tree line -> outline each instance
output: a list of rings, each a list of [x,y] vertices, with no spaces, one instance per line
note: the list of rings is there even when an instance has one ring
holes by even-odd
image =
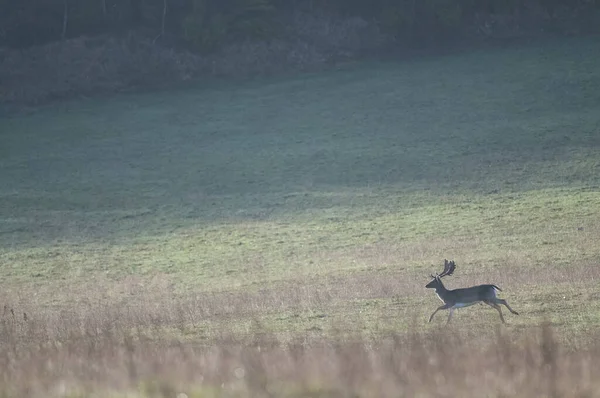
[[[451,37],[476,16],[493,14],[512,15],[534,9],[552,18],[560,13],[585,13],[590,11],[599,12],[600,0],[0,0],[0,47],[23,48],[85,35],[116,34],[133,29],[145,30],[157,39],[166,38],[176,39],[198,50],[209,51],[216,49],[228,42],[248,38],[270,38],[281,34],[286,16],[294,12],[325,13],[332,15],[357,16],[377,21],[386,32],[416,40],[433,36]]]

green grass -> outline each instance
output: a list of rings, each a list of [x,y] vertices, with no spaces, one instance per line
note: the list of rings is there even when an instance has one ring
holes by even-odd
[[[577,39],[408,61],[359,64],[324,73],[251,82],[61,103],[0,120],[0,281],[5,299],[31,309],[99,303],[133,303],[164,295],[184,300],[199,294],[206,329],[176,330],[172,333],[209,337],[225,329],[245,332],[257,318],[266,328],[278,332],[330,331],[352,318],[350,329],[371,333],[408,328],[415,310],[422,319],[438,305],[431,292],[424,289],[428,274],[437,270],[444,258],[454,258],[459,266],[456,276],[447,282],[453,287],[493,281],[507,290],[504,295],[523,316],[508,318],[516,327],[534,325],[547,318],[571,331],[600,324],[600,305],[590,302],[595,286],[586,275],[595,274],[600,258],[600,73],[596,39]],[[469,308],[456,315],[466,323],[483,325],[497,314]],[[219,310],[221,300],[231,300],[231,309]]]

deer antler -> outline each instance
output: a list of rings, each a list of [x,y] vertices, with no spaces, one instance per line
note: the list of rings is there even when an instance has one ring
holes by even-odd
[[[456,267],[456,265],[454,261],[450,261],[450,263],[446,258],[444,261],[444,268],[441,274],[430,274],[431,278],[433,279],[440,278],[445,276],[452,275]]]
[[[444,269],[442,273],[437,276],[440,277],[440,278],[446,276],[452,275],[456,267],[456,265],[454,261],[449,261],[445,259],[444,262]]]

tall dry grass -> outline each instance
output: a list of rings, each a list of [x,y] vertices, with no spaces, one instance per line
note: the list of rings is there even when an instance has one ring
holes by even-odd
[[[600,395],[600,371],[595,364],[600,358],[600,332],[588,330],[587,337],[573,341],[567,336],[558,336],[550,324],[521,329],[500,326],[493,332],[472,329],[459,323],[426,331],[416,324],[413,332],[399,334],[387,333],[375,338],[349,334],[343,330],[328,336],[295,334],[286,336],[265,332],[258,321],[246,335],[236,335],[224,329],[208,340],[196,335],[185,307],[175,301],[157,306],[150,302],[137,308],[100,306],[74,310],[27,312],[6,306],[0,321],[0,397],[137,396],[144,397],[308,397],[417,397],[449,396],[472,397],[591,397]]]

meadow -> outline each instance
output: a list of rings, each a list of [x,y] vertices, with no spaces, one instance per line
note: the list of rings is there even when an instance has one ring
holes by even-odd
[[[239,82],[195,83],[185,89],[60,102],[0,118],[0,303],[0,397],[295,397],[600,396],[600,374],[594,365],[600,358],[600,150],[600,75],[597,37],[538,42],[442,55],[347,64],[325,72]],[[444,325],[447,313],[438,313],[431,324],[426,320],[440,302],[425,286],[431,273],[440,272],[445,258],[455,260],[458,268],[444,283],[451,288],[494,282],[519,316],[504,311],[507,324],[502,326],[496,312],[485,305],[458,310],[449,326]]]

